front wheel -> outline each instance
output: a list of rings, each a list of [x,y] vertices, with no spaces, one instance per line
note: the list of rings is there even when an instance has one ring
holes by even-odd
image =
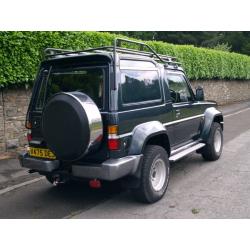
[[[140,201],[148,203],[153,203],[161,199],[164,195],[167,189],[168,184],[169,180],[169,161],[167,153],[162,147],[155,145],[148,145],[145,150],[144,157],[142,165],[140,183],[138,188],[134,189],[134,193],[137,199]]]
[[[203,149],[202,147],[201,153],[204,159],[210,161],[214,161],[219,159],[221,155],[223,147],[223,134],[222,129],[219,123],[215,122],[214,122],[211,127],[211,128],[208,140],[205,147]]]

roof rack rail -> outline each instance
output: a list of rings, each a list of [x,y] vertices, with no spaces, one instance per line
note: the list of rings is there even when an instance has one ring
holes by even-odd
[[[179,62],[177,62],[175,57],[173,57],[165,55],[158,54],[154,49],[147,44],[142,42],[135,41],[121,38],[116,38],[114,41],[114,57],[117,50],[119,52],[129,53],[133,53],[133,54],[149,56],[155,58],[155,59],[160,61],[166,65],[164,66],[172,65],[177,68],[182,64]],[[122,43],[123,42],[139,45],[140,47],[140,51],[132,49],[124,48],[121,47]],[[150,51],[146,51],[142,49],[146,48]]]
[[[73,52],[72,50],[68,50],[55,48],[46,48],[44,51],[44,55],[47,56],[54,56],[60,53],[69,53]]]
[[[159,54],[151,47],[147,44],[142,42],[135,41],[121,38],[115,38],[113,46],[104,46],[82,50],[75,51],[71,50],[52,48],[48,48],[44,50],[44,54],[45,58],[49,58],[62,55],[68,55],[85,53],[94,52],[106,51],[113,52],[114,58],[116,62],[116,53],[123,53],[137,55],[147,56],[155,59],[165,64],[166,66],[171,65],[177,67],[181,65],[181,63],[177,61],[176,57],[174,57],[166,55]],[[139,46],[139,50],[128,48],[126,48],[122,47],[122,43],[125,43],[123,42]],[[146,47],[148,51],[145,50]]]
[[[122,48],[121,45],[122,47],[122,42],[124,42],[132,44],[139,45],[140,47],[140,51],[143,51],[144,48],[146,48],[157,58],[164,63],[165,61],[158,55],[156,51],[153,50],[150,46],[145,43],[131,40],[120,38],[116,38],[114,41],[114,51],[115,51],[117,47]],[[129,51],[129,49],[125,49],[128,51]]]
[[[116,51],[121,53],[132,54],[146,56],[153,58],[155,58],[155,55],[149,52],[144,52],[132,49],[127,49],[119,47],[116,47]],[[181,65],[182,64],[176,61],[177,59],[174,57],[158,54],[164,61],[166,63]],[[158,58],[155,59],[158,60]]]
[[[156,56],[152,53],[144,51],[139,51],[134,49],[130,49],[126,48],[128,49],[117,47],[117,49],[121,49],[125,51],[131,52],[135,52],[135,53],[137,52],[139,54],[146,55],[152,57]],[[176,60],[176,57],[174,57],[166,55],[158,54],[158,56],[159,56],[163,59],[169,60],[168,59]]]

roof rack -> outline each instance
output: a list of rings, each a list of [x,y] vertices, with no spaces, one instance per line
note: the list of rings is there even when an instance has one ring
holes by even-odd
[[[74,51],[70,50],[60,49],[54,48],[46,48],[44,51],[44,56],[47,57],[54,56],[61,53],[70,53]]]
[[[175,57],[168,56],[166,55],[158,54],[155,50],[145,43],[126,39],[120,38],[115,38],[113,46],[103,46],[95,48],[91,48],[83,50],[76,51],[70,50],[52,48],[48,48],[44,50],[44,55],[46,59],[53,57],[65,55],[79,54],[92,52],[97,53],[101,51],[104,51],[113,52],[114,58],[116,62],[116,58],[117,52],[120,53],[138,55],[150,57],[165,64],[166,66],[171,65],[175,67],[177,67],[181,65],[181,63],[177,61]],[[122,47],[122,43],[125,43],[123,42],[139,46],[139,50],[127,48]]]
[[[116,38],[114,41],[114,49],[118,52],[123,53],[140,55],[147,56],[151,57],[166,64],[170,64],[174,65],[178,67],[178,66],[182,64],[176,61],[176,57],[174,57],[166,55],[159,54],[151,47],[147,44],[142,42],[135,41],[121,38]],[[139,45],[140,50],[139,51],[134,49],[124,48],[122,46],[122,42],[124,42],[132,44]],[[143,50],[146,48],[148,51]]]
[[[140,55],[149,57],[153,58],[159,62],[159,58],[155,56],[155,54],[149,52],[145,52],[132,49],[128,49],[119,47],[116,47],[116,51],[120,53],[129,54]],[[160,60],[160,61],[164,63],[172,64],[181,65],[181,63],[176,61],[177,59],[174,57],[164,55],[160,54],[157,55],[162,58]]]

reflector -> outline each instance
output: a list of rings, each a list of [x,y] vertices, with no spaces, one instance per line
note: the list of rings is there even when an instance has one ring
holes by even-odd
[[[27,133],[27,139],[29,143],[32,139],[32,136],[30,132]]]

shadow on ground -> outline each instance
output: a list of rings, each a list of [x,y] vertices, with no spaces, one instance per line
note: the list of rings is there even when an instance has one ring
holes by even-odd
[[[100,189],[91,189],[86,182],[75,182],[70,184],[66,184],[56,188],[45,180],[43,180],[38,182],[14,191],[4,194],[0,196],[0,218],[57,218],[70,217],[94,207],[108,200],[116,197],[124,203],[131,204],[136,204],[139,206],[145,206],[145,204],[138,203],[129,192],[121,188],[121,182],[107,182],[103,183],[103,187]],[[173,165],[171,169],[171,181],[175,181],[173,179],[184,175],[188,172],[197,171],[204,163],[200,157],[187,157],[182,161]]]

